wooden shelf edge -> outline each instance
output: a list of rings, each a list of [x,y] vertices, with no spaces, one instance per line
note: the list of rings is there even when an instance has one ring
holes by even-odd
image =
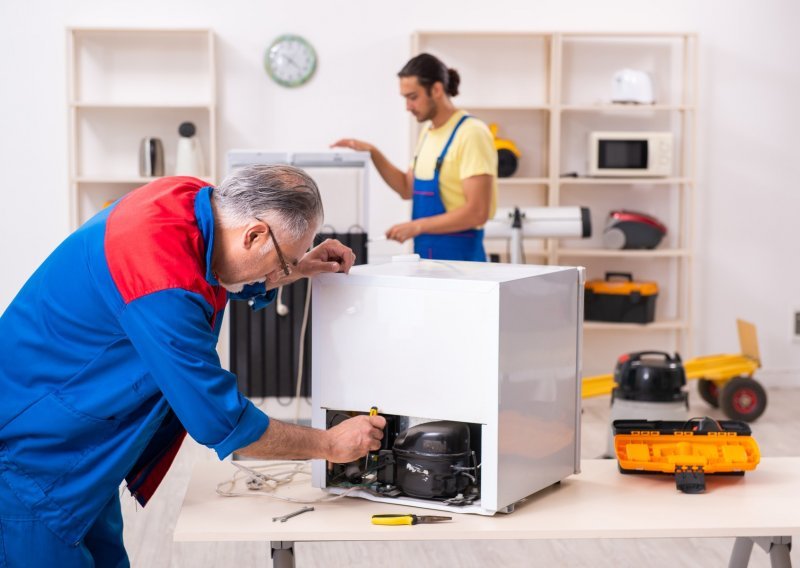
[[[617,331],[660,331],[681,330],[688,329],[688,323],[681,320],[676,320],[672,321],[658,321],[646,324],[587,321],[583,324],[584,330]]]
[[[205,110],[212,110],[214,105],[206,103],[142,103],[132,102],[104,103],[82,102],[77,101],[69,103],[69,106],[76,109],[117,110],[151,110],[169,109],[184,110],[188,109]]]
[[[672,105],[668,104],[640,105],[617,104],[607,103],[608,104],[588,105],[582,105],[564,104],[560,105],[559,110],[566,112],[624,112],[667,111],[691,111],[695,109],[694,105]]]
[[[549,178],[525,177],[510,177],[508,178],[498,178],[497,181],[498,185],[545,185],[549,184]]]
[[[634,185],[657,184],[661,185],[672,184],[687,184],[694,183],[693,178],[681,177],[659,178],[654,177],[628,178],[613,178],[566,177],[557,179],[560,185]]]
[[[561,248],[556,251],[556,257],[581,257],[604,258],[627,258],[642,259],[665,258],[680,258],[690,256],[690,251],[686,249],[623,250],[599,249],[569,249]]]
[[[118,184],[144,184],[159,179],[158,177],[138,177],[134,176],[128,177],[109,177],[99,176],[97,177],[85,176],[70,179],[71,183],[80,184],[107,184],[111,185]]]

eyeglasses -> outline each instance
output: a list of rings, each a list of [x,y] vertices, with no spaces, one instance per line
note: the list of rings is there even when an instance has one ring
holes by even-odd
[[[279,261],[281,269],[286,277],[290,276],[292,271],[289,265],[287,264],[273,232],[270,225],[266,223],[262,220],[257,217],[254,217],[258,220],[266,225],[267,225],[269,235],[273,242]]]

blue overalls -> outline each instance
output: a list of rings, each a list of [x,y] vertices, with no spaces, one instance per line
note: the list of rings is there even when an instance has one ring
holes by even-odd
[[[446,260],[473,261],[486,261],[486,256],[483,244],[484,229],[471,229],[455,233],[441,234],[420,234],[414,240],[414,251],[423,258]],[[436,162],[433,178],[428,180],[416,178],[416,155],[414,161],[414,176],[412,219],[416,219],[434,216],[445,213],[446,209],[441,199],[439,178],[443,161],[458,130],[469,115],[465,115],[457,123]]]

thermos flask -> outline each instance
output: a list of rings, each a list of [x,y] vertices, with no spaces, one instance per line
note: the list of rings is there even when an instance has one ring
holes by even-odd
[[[139,174],[143,177],[160,177],[164,175],[164,157],[162,141],[158,138],[151,137],[147,137],[142,139],[140,146],[139,159]]]

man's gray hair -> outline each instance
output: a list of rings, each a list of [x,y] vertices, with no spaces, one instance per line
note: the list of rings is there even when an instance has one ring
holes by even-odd
[[[251,165],[236,169],[225,178],[212,194],[220,215],[220,221],[225,228],[241,227],[258,217],[262,219],[266,217],[277,223],[295,239],[305,236],[309,229],[319,227],[323,218],[323,208],[320,194],[317,186],[313,179],[301,169],[287,165]]]

